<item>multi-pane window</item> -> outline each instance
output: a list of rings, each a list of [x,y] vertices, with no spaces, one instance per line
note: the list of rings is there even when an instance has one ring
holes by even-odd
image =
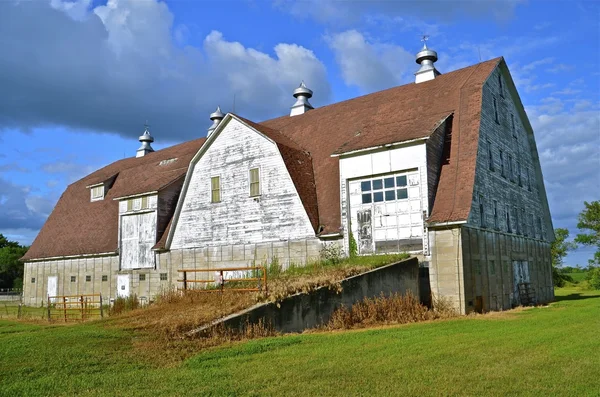
[[[510,209],[509,205],[506,205],[506,220],[507,232],[510,233],[512,232],[510,217]]]
[[[368,203],[408,199],[407,180],[407,175],[401,175],[399,176],[393,176],[364,181],[361,182],[362,202],[364,204]]]
[[[35,283],[36,280],[34,276],[32,279],[31,277],[31,283]]]
[[[160,280],[163,281],[167,281],[168,279],[168,274],[166,273],[160,273]]]
[[[259,168],[254,168],[249,170],[250,190],[250,196],[252,197],[261,195],[260,194],[260,181]]]
[[[218,176],[214,177],[211,177],[211,202],[213,203],[217,203],[221,201],[221,196],[220,177]]]
[[[505,172],[505,168],[503,152],[504,151],[500,150],[499,153],[501,168],[501,175],[502,177],[506,177]]]
[[[102,282],[107,282],[108,280],[108,276],[106,275],[102,275]]]
[[[497,229],[499,228],[498,220],[498,216],[497,201],[494,200],[493,210],[494,216],[494,228]]]
[[[104,186],[102,185],[98,186],[96,186],[91,188],[91,199],[92,201],[103,200],[104,196]]]
[[[494,163],[492,149],[491,143],[488,140],[487,144],[488,148],[488,166],[490,171],[494,171]]]
[[[485,219],[484,204],[484,200],[483,195],[479,195],[479,207],[480,223],[480,227],[484,228],[485,226]]]
[[[149,207],[148,202],[148,196],[145,196],[141,198],[141,209],[147,209]]]
[[[494,112],[495,122],[499,124],[498,110],[497,105],[497,100],[494,96],[493,100]]]
[[[133,199],[129,199],[128,201],[127,199],[127,211],[132,211],[133,209]]]
[[[146,279],[146,274],[139,274],[139,281],[145,281]]]

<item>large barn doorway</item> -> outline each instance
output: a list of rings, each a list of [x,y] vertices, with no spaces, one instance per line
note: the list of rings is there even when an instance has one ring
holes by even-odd
[[[422,203],[420,191],[420,178],[418,170],[410,170],[354,180],[348,182],[351,224],[353,235],[357,243],[359,254],[412,251],[423,251],[423,236],[424,232]]]
[[[152,268],[156,265],[152,248],[156,242],[156,212],[150,212],[138,214],[121,216],[121,269]]]

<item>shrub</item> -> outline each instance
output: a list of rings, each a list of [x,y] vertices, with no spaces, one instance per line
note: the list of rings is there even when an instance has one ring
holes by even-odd
[[[109,311],[109,315],[113,315],[120,314],[124,312],[134,310],[140,307],[139,300],[135,294],[126,298],[120,297],[116,298],[112,306]]]
[[[343,257],[343,252],[342,248],[339,244],[335,243],[324,243],[321,248],[320,252],[321,260],[329,264],[336,264],[340,263]]]
[[[600,290],[600,267],[593,267],[589,272],[587,278],[588,284],[591,288],[596,290]]]

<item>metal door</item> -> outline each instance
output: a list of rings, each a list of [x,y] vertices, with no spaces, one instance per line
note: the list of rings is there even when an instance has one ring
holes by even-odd
[[[58,294],[58,277],[56,276],[49,276],[47,279],[47,295],[50,297],[56,297]],[[55,302],[56,298],[51,298],[51,302]]]
[[[128,275],[118,275],[117,278],[117,297],[125,298],[129,297],[130,275],[126,274]]]

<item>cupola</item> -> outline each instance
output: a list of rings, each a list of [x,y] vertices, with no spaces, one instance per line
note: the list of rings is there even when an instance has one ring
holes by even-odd
[[[308,100],[313,96],[313,91],[306,87],[303,81],[302,81],[299,87],[294,90],[293,95],[297,100],[291,108],[290,116],[294,116],[303,114],[309,110],[314,108],[313,107]]]
[[[219,105],[217,108],[214,112],[210,114],[210,118],[213,122],[213,123],[209,128],[207,133],[207,137],[210,136],[225,116],[222,112]]]
[[[432,50],[427,47],[426,42],[429,36],[424,36],[423,39],[424,44],[422,50],[416,54],[416,63],[420,65],[420,69],[415,73],[415,83],[419,83],[427,81],[432,80],[441,73],[435,68],[434,64],[438,59],[437,52]]]
[[[139,141],[141,142],[141,147],[137,150],[136,157],[141,157],[151,152],[154,152],[154,150],[151,146],[151,143],[154,142],[154,138],[150,135],[149,130],[149,126],[147,123],[143,126],[145,127],[144,133],[139,137]]]

